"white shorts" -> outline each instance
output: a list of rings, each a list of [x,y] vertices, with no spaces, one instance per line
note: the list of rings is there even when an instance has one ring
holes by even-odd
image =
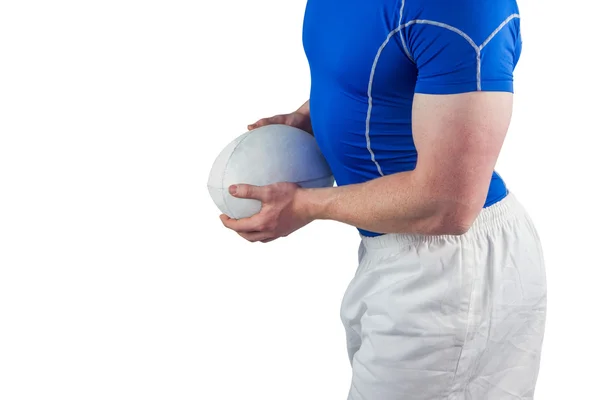
[[[462,236],[431,236],[390,234],[372,238],[363,236],[359,251],[359,267],[344,296],[341,315],[347,334],[348,351],[353,371],[349,400],[494,400],[533,399],[538,372],[545,325],[546,307],[546,279],[542,251],[537,233],[527,213],[513,195],[509,194],[505,199],[483,210],[469,231]]]

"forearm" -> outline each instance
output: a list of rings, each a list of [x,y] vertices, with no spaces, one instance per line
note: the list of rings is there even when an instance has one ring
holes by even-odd
[[[302,203],[313,219],[335,220],[369,231],[384,233],[408,233],[438,235],[445,234],[462,234],[467,230],[478,213],[477,205],[461,202],[460,197],[444,194],[427,182],[427,178],[414,170],[378,178],[365,183],[332,188],[303,190],[300,195]]]

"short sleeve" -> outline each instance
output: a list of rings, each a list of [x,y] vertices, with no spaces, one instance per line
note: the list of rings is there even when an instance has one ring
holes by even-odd
[[[415,19],[406,22],[402,33],[405,40],[407,54],[415,63],[418,73],[415,92],[426,94],[455,94],[476,91],[494,91],[513,92],[513,73],[521,53],[520,20],[518,13],[504,7],[491,9],[482,8],[487,2],[479,2],[477,16],[473,11],[462,14],[459,6],[444,14],[438,14],[436,19]],[[457,3],[469,3],[464,0]]]

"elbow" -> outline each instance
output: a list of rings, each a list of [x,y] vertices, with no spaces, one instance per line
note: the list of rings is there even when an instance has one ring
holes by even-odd
[[[468,232],[472,224],[466,221],[449,221],[439,225],[434,229],[432,230],[431,235],[446,235],[459,236],[464,234]]]
[[[423,210],[428,210],[421,215],[427,215],[425,224],[426,230],[425,234],[432,235],[441,235],[460,236],[468,232],[483,208],[489,185],[478,185],[467,179],[455,180],[449,179],[445,180],[438,178],[432,179],[424,173],[422,180],[422,192],[426,201],[422,202]]]
[[[430,226],[428,234],[433,235],[444,235],[459,236],[468,232],[473,224],[478,214],[471,209],[467,210],[455,208],[437,214]]]

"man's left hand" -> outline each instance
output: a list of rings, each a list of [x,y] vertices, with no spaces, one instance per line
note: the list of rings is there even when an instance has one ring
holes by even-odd
[[[242,184],[230,186],[229,190],[233,197],[259,200],[263,204],[260,212],[248,218],[243,218],[238,220],[230,218],[223,214],[220,218],[224,226],[235,231],[242,237],[251,242],[259,241],[265,243],[286,236],[313,221],[306,208],[299,199],[302,189],[298,185],[291,183],[277,183],[272,185],[262,186],[257,186]]]

